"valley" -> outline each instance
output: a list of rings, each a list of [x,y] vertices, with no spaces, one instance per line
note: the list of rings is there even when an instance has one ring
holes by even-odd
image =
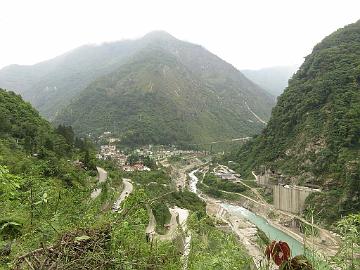
[[[360,270],[360,20],[335,31],[316,44],[300,66],[282,66],[242,71],[202,46],[173,36],[165,31],[155,31],[129,39],[82,46],[44,61],[28,65],[9,65],[0,70],[0,270],[69,270],[75,269],[149,270]],[[253,62],[262,60],[259,51]],[[240,56],[241,49],[234,45]],[[222,38],[213,36],[219,43]]]
[[[308,222],[300,217],[278,210],[274,206],[267,203],[258,192],[256,188],[252,188],[252,198],[238,193],[232,193],[240,196],[242,198],[237,200],[215,198],[208,195],[197,189],[197,185],[200,181],[196,175],[200,177],[206,174],[209,169],[208,163],[204,163],[196,168],[186,170],[188,174],[188,183],[187,187],[191,191],[197,194],[200,198],[206,202],[206,206],[207,214],[226,223],[239,238],[241,243],[245,245],[249,254],[253,257],[254,263],[258,267],[266,261],[263,251],[263,246],[259,245],[257,233],[260,229],[270,239],[278,240],[287,242],[291,248],[294,256],[299,255],[304,253],[304,245],[309,249],[315,249],[318,255],[324,258],[335,255],[339,246],[340,238],[333,233]],[[283,224],[285,219],[298,219],[320,231],[320,235],[314,236],[302,233],[299,227],[285,227]],[[233,174],[229,168],[220,166],[227,176]],[[179,169],[180,173],[185,169]],[[231,180],[222,180],[226,182]],[[231,175],[235,178],[238,177]]]

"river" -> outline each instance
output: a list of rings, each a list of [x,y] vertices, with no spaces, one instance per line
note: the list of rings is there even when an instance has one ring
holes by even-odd
[[[198,195],[197,188],[198,179],[195,175],[195,174],[198,170],[197,169],[192,171],[189,174],[190,179],[189,186],[190,191]]]
[[[225,209],[231,214],[241,217],[243,217],[255,225],[267,235],[270,240],[274,240],[287,242],[291,249],[293,256],[304,254],[304,248],[302,244],[298,241],[292,237],[275,227],[268,223],[263,217],[259,216],[254,213],[243,207],[224,203],[220,205]]]
[[[298,241],[292,237],[282,231],[268,223],[263,217],[259,216],[245,208],[244,207],[226,203],[221,203],[220,205],[231,214],[237,216],[245,218],[250,222],[255,225],[267,235],[270,240],[274,240],[287,242],[290,247],[292,252],[292,256],[301,255],[299,254],[304,254],[304,249],[303,244]],[[195,170],[189,173],[190,181],[189,186],[189,190],[199,195],[197,191],[197,186],[198,179],[195,174],[199,170]]]

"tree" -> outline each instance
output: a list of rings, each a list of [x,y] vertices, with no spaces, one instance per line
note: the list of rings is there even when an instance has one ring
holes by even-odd
[[[0,133],[4,133],[9,132],[11,128],[11,124],[9,120],[6,116],[1,114],[0,117]]]
[[[7,167],[3,166],[0,165],[0,200],[3,200],[11,198],[16,197],[17,193],[17,191],[20,187],[23,181],[22,178],[19,177],[9,173],[9,171]]]
[[[74,141],[75,137],[74,132],[72,128],[72,126],[68,126],[62,125],[60,124],[56,130],[57,133],[61,135],[65,138],[66,143],[72,146],[74,145]]]
[[[135,164],[135,163],[139,162],[140,159],[139,155],[135,154],[131,154],[127,159],[127,162],[131,165]]]
[[[339,248],[337,259],[337,263],[341,265],[345,269],[354,270],[360,268],[360,263],[359,259],[356,259],[356,254],[359,254],[360,250],[360,214],[352,214],[340,220],[337,224],[338,229],[339,229],[342,236],[342,240],[340,250]]]
[[[84,160],[83,160],[85,167],[89,170],[95,170],[96,168],[96,164],[95,157],[91,154],[90,150],[87,149],[85,152],[84,156]]]
[[[151,158],[147,156],[148,157],[144,157],[143,160],[143,164],[149,168],[153,170],[156,169],[156,161],[155,163],[154,159]]]

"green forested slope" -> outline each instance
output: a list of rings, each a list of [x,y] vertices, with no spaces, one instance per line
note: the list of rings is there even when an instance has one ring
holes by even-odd
[[[126,40],[112,43],[105,43],[101,45],[87,45],[77,48],[55,58],[32,65],[10,65],[0,70],[0,87],[8,89],[20,94],[36,108],[44,116],[48,119],[52,120],[59,111],[68,104],[70,100],[76,96],[80,91],[96,78],[112,71],[121,65],[126,58],[139,48],[143,46],[139,40],[130,41]]]
[[[81,202],[88,199],[90,188],[88,181],[89,177],[93,174],[89,165],[87,171],[74,166],[71,160],[75,158],[83,159],[85,152],[75,148],[70,136],[64,137],[52,128],[48,122],[40,117],[37,111],[33,109],[29,103],[25,103],[19,95],[0,89],[0,203],[1,207],[0,216],[0,269],[6,269],[14,258],[28,251],[39,247],[42,242],[45,246],[55,240],[62,232],[73,228],[84,222],[84,215],[88,214],[94,210]]]
[[[315,184],[322,187],[323,193],[314,195],[309,198],[308,205],[316,208],[320,213],[317,217],[330,223],[344,214],[360,211],[360,41],[360,20],[333,33],[316,46],[290,82],[284,93],[279,97],[277,105],[273,110],[270,121],[262,134],[227,158],[238,161],[237,166],[239,170],[249,174],[251,170],[258,169],[263,165],[287,176],[288,181],[300,184]]]
[[[233,68],[224,71],[218,66],[219,78],[210,75],[214,70],[206,72],[199,71],[195,65],[190,65],[185,56],[177,56],[170,51],[180,42],[175,39],[166,36],[166,42],[155,42],[136,54],[116,71],[93,82],[56,118],[55,122],[70,125],[80,134],[91,133],[99,134],[104,131],[110,130],[122,137],[124,143],[131,144],[144,144],[148,143],[163,144],[173,143],[178,144],[204,143],[224,139],[243,137],[258,133],[264,126],[246,107],[245,102],[265,119],[274,101],[264,91],[260,90]],[[231,74],[227,77],[221,73]],[[221,64],[228,68],[228,64]],[[211,79],[206,78],[207,74]]]
[[[0,139],[0,269],[38,269],[42,268],[67,269],[117,269],[125,265],[135,266],[142,270],[145,265],[156,265],[161,269],[181,269],[174,265],[179,264],[180,256],[176,248],[168,243],[160,243],[154,248],[145,240],[144,233],[148,219],[145,206],[141,200],[148,199],[140,189],[129,203],[129,211],[121,218],[122,222],[117,222],[118,217],[111,212],[111,204],[121,187],[118,171],[108,168],[111,179],[101,185],[102,193],[97,199],[90,199],[90,193],[96,186],[88,155],[88,148],[82,143],[83,150],[74,147],[70,128],[61,126],[56,131],[27,103],[14,93],[0,89],[1,130]],[[74,166],[72,161],[78,158],[82,159],[87,169]],[[139,248],[131,249],[135,241]],[[151,251],[161,255],[153,255]]]
[[[32,108],[30,104],[23,102],[22,98],[14,93],[0,89],[0,133],[2,141],[13,145],[13,147],[18,148],[28,154],[33,154],[45,156],[49,153],[60,156],[65,156],[73,146],[67,144],[65,138],[54,132],[48,122],[40,117],[38,112]]]
[[[146,142],[208,142],[214,140],[246,136],[258,133],[265,126],[250,112],[249,108],[262,119],[267,121],[275,101],[273,97],[249,80],[238,70],[201,46],[179,40],[164,32],[152,32],[137,40],[128,40],[97,45],[83,46],[55,58],[30,66],[11,65],[0,70],[0,87],[18,92],[35,107],[43,116],[52,121],[71,121],[78,132],[98,132],[110,129],[123,133],[127,126],[129,134],[137,134],[137,143]],[[97,101],[96,97],[102,86],[106,86],[108,92],[117,93],[119,97],[109,101],[112,104],[105,113],[102,105],[109,105],[104,96]],[[90,110],[91,120],[86,119],[81,125],[81,115]],[[93,93],[94,84],[98,87],[97,94]],[[126,96],[120,96],[123,91],[126,87]],[[74,108],[74,103],[82,105]],[[184,122],[189,122],[189,126],[184,126]],[[115,85],[115,81],[119,81],[119,85]],[[149,93],[151,86],[154,90]],[[135,80],[137,85],[130,80]],[[78,101],[83,98],[84,102]],[[80,110],[80,114],[75,114]]]

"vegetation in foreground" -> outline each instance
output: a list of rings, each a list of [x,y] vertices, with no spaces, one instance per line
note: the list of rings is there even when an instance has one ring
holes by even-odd
[[[223,231],[218,229],[210,218],[204,217],[200,219],[195,215],[192,215],[189,221],[189,225],[192,235],[192,241],[191,252],[189,256],[189,269],[194,270],[206,270],[229,269],[233,269],[250,270],[253,265],[252,258],[247,255],[245,250],[239,242],[235,235],[230,231]]]
[[[241,247],[237,246],[237,252],[233,252],[236,243],[234,238],[218,230],[211,219],[206,218],[204,203],[194,194],[187,191],[177,192],[166,172],[161,169],[148,172],[126,175],[118,171],[111,162],[100,162],[108,172],[108,178],[105,183],[97,184],[95,168],[97,164],[91,146],[88,142],[74,138],[71,127],[61,126],[54,129],[27,103],[13,93],[0,90],[0,128],[0,201],[1,205],[0,220],[0,269],[168,269],[181,269],[183,249],[181,234],[174,240],[149,242],[144,232],[149,222],[148,205],[154,210],[160,233],[165,232],[163,226],[168,216],[168,208],[175,205],[190,210],[192,230],[202,225],[205,219],[208,227],[200,231],[194,231],[194,239],[199,247],[205,247],[210,241],[217,243],[220,253],[232,253],[237,259],[248,258]],[[113,213],[110,208],[121,190],[121,179],[124,175],[133,179],[135,191],[123,202],[120,213]],[[213,262],[213,269],[239,265],[239,260],[219,261],[220,254],[209,252],[205,257]],[[205,258],[198,250],[194,249],[189,260],[191,265]],[[89,196],[96,187],[102,187],[100,195],[94,199]],[[230,244],[226,244],[228,239],[232,239]],[[209,238],[203,237],[210,233]]]

